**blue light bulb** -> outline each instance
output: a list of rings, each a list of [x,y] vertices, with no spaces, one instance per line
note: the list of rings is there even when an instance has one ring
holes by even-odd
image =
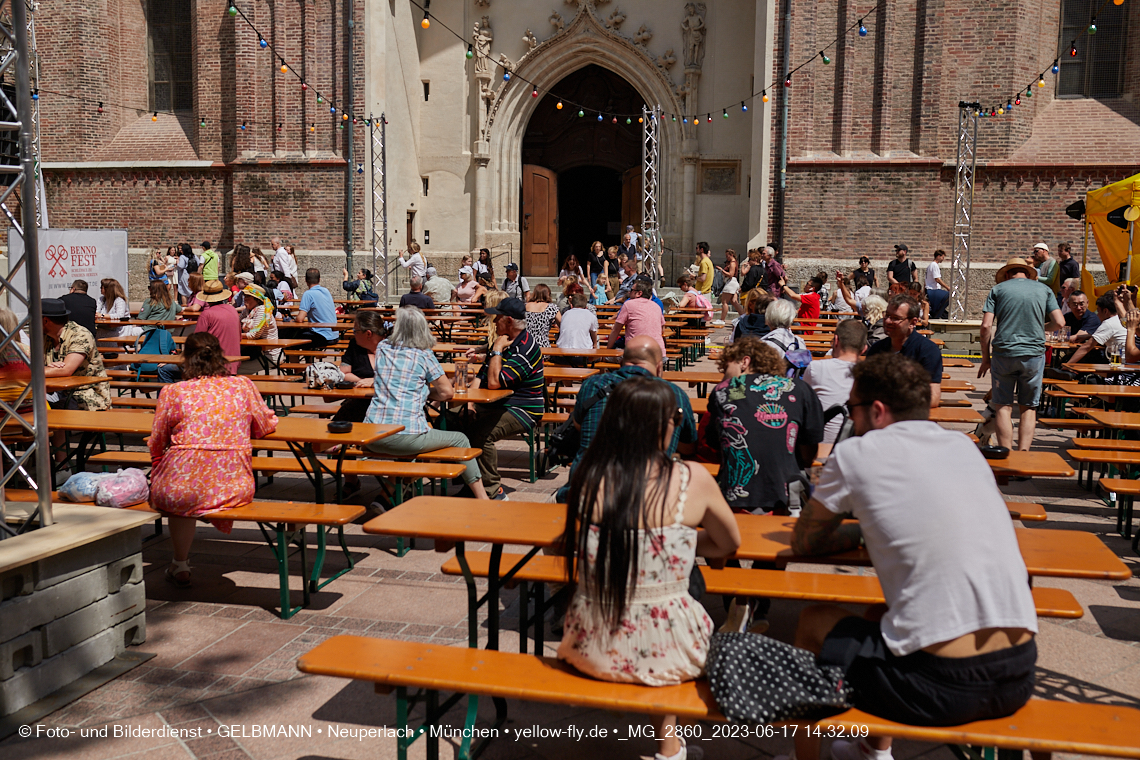
[[[268,43],[267,42],[264,38],[259,38],[259,44],[262,49],[266,48]]]
[[[869,32],[861,20],[859,25],[858,32],[859,36],[866,37]]]

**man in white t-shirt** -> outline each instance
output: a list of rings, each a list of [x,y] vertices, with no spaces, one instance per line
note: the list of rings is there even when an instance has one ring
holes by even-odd
[[[1092,351],[1096,349],[1102,350],[1106,358],[1114,352],[1123,357],[1128,332],[1117,314],[1114,297],[1112,291],[1099,296],[1096,301],[1097,317],[1102,320],[1090,339],[1081,343],[1070,359],[1070,363],[1081,362]]]
[[[291,285],[295,287],[297,283],[298,265],[290,253],[282,244],[282,239],[275,237],[271,239],[271,246],[275,251],[272,263],[272,269],[279,271],[285,274]]]
[[[830,408],[846,405],[853,381],[851,371],[867,344],[867,328],[861,320],[849,319],[839,323],[836,328],[832,344],[831,359],[810,362],[802,378],[817,393],[826,417]],[[822,443],[833,444],[845,418],[841,415],[837,415],[826,421]]]
[[[562,314],[557,343],[558,348],[583,350],[597,348],[599,324],[596,315],[587,309],[588,299],[584,293],[575,293],[570,298],[571,308]]]
[[[882,587],[887,609],[879,619],[862,618],[834,605],[817,605],[803,610],[796,634],[796,645],[817,653],[819,664],[843,668],[854,708],[909,725],[953,725],[1010,715],[1032,695],[1036,650],[1037,616],[1015,530],[988,463],[968,437],[929,421],[929,374],[915,362],[897,354],[881,354],[856,364],[849,403],[856,436],[836,445],[822,471],[817,488],[795,525],[790,547],[796,555],[818,555],[849,551],[865,545]],[[833,743],[831,753],[838,760],[885,760],[890,757],[890,737],[871,737],[857,742]],[[796,745],[798,758],[818,757],[809,746]]]
[[[948,317],[947,311],[950,295],[949,288],[941,277],[941,266],[946,256],[945,251],[940,249],[934,252],[933,261],[927,266],[925,274],[925,285],[927,298],[930,305],[930,318],[935,319],[944,319]]]

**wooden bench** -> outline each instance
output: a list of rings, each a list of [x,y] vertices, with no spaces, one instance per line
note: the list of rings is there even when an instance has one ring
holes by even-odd
[[[960,358],[943,357],[942,362],[944,367],[951,367],[974,368],[976,365],[968,359]]]
[[[880,604],[885,602],[878,577],[784,571],[756,568],[716,568],[700,566],[707,593],[732,596],[761,597],[847,604]],[[564,585],[568,582],[564,557],[537,554],[518,567],[526,555],[503,553],[499,567],[514,569],[503,585],[520,584],[520,599],[534,599],[536,612],[532,619],[520,614],[520,648],[525,648],[529,628],[533,625],[536,652],[542,650],[544,633],[542,622],[548,603],[543,593],[544,584]],[[1071,592],[1059,588],[1033,587],[1032,592],[1038,616],[1068,619],[1083,617],[1083,609]],[[486,578],[489,574],[491,553],[467,551],[463,554],[473,577]],[[441,572],[447,575],[463,576],[463,570],[458,557],[453,556],[441,565]],[[531,594],[524,584],[538,584]]]
[[[1104,438],[1092,438],[1076,437],[1071,440],[1074,445],[1080,448],[1100,450],[1108,450],[1134,452],[1140,452],[1140,440],[1127,440]]]
[[[1123,470],[1140,464],[1140,451],[1129,451],[1107,450],[1080,448],[1071,448],[1067,452],[1071,459],[1078,464],[1078,484],[1082,483],[1082,475],[1087,464],[1088,478],[1085,488],[1092,489],[1094,465],[1098,464],[1103,466],[1101,470],[1106,471],[1110,465]]]
[[[158,401],[157,398],[121,396],[112,398],[112,407],[115,408],[156,409]]]
[[[1058,418],[1039,418],[1037,422],[1038,425],[1047,429],[1071,429],[1077,431],[1098,431],[1104,429],[1104,425],[1088,419]]]
[[[396,503],[403,503],[402,480],[412,480],[416,494],[422,494],[422,480],[454,478],[461,476],[465,469],[464,465],[444,463],[398,461],[365,459],[346,459],[340,463],[339,473],[332,473],[337,484],[337,501],[343,498],[343,485],[341,475],[371,476],[393,479],[396,483]],[[305,473],[306,471],[295,457],[269,457],[253,456],[250,461],[253,471],[265,474],[288,473]],[[150,465],[150,456],[148,452],[121,452],[109,451],[91,456],[88,461],[96,464],[105,463],[120,463]]]
[[[1100,487],[1105,490],[1116,503],[1117,511],[1117,532],[1126,539],[1131,537],[1132,531],[1133,502],[1135,497],[1140,494],[1140,480],[1113,478],[1100,478],[1099,483]],[[1136,550],[1138,541],[1133,540],[1133,549]]]
[[[427,760],[439,760],[439,739],[429,728],[465,695],[508,698],[589,709],[651,715],[672,714],[685,721],[725,721],[705,679],[658,687],[596,680],[551,657],[343,635],[326,640],[299,658],[296,665],[301,672],[374,683],[377,693],[397,692],[397,759],[406,760],[408,747],[420,736],[425,736]],[[950,727],[918,727],[899,724],[851,709],[817,723],[827,736],[826,726],[863,726],[873,735],[894,736],[921,741],[1048,753],[1054,751],[1129,758],[1140,758],[1140,742],[1136,741],[1140,710],[1125,706],[1032,700],[1011,716]],[[409,725],[409,688],[425,690],[427,720],[419,727]],[[441,704],[438,692],[455,693]],[[473,753],[482,751],[486,740]]]
[[[281,619],[289,619],[298,610],[310,604],[311,595],[351,570],[355,565],[344,536],[344,527],[366,513],[363,506],[350,504],[318,504],[298,502],[255,501],[249,504],[220,512],[214,518],[256,523],[277,562],[279,581]],[[328,528],[336,528],[339,542],[346,561],[346,567],[323,581],[320,580],[327,551],[327,532]],[[289,583],[289,546],[293,542],[300,550],[302,593],[302,605],[291,607]],[[307,554],[306,529],[309,525],[316,528],[316,553],[311,573],[307,572]],[[13,501],[36,502],[37,496],[34,491],[8,490],[5,495]],[[128,507],[133,510],[155,512],[147,503]],[[161,535],[161,519],[156,524],[156,535]],[[277,535],[271,536],[270,529]]]

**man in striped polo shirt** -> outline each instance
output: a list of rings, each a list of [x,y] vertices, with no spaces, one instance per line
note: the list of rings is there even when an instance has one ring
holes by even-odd
[[[533,429],[541,419],[544,407],[544,366],[540,347],[526,329],[526,312],[524,302],[516,298],[506,298],[496,307],[488,307],[484,312],[493,318],[498,337],[489,350],[483,347],[468,349],[467,355],[470,360],[477,353],[486,353],[486,359],[478,375],[478,387],[489,389],[508,389],[513,394],[498,403],[478,405],[476,414],[463,427],[473,447],[483,449],[478,459],[484,486],[492,499],[506,499],[498,471],[496,442],[504,438],[521,435]]]

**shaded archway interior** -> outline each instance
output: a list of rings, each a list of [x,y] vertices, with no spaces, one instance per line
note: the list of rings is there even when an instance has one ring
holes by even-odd
[[[539,103],[528,124],[522,147],[523,164],[544,167],[557,175],[557,233],[559,266],[572,252],[580,259],[595,239],[607,246],[617,245],[626,222],[640,226],[640,212],[637,202],[640,198],[641,128],[638,118],[645,101],[631,84],[618,74],[601,66],[590,64],[565,77]],[[530,230],[543,223],[542,210],[524,208]],[[565,103],[581,104],[584,116],[578,117],[579,108]]]

